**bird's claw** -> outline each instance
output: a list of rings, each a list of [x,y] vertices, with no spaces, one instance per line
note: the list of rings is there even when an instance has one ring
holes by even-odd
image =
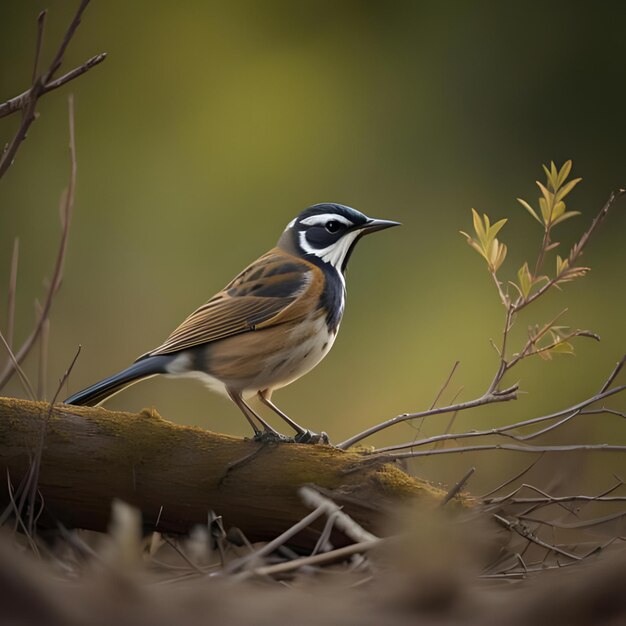
[[[316,433],[307,429],[300,433],[296,435],[294,439],[296,443],[307,444],[329,444],[329,439],[327,433],[323,431],[320,433]]]
[[[265,430],[257,432],[254,436],[252,441],[263,443],[293,443],[295,438],[288,437],[274,431]]]

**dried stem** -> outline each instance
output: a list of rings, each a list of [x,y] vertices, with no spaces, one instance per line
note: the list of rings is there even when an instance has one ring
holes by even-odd
[[[0,390],[6,385],[15,371],[15,363],[21,363],[30,351],[41,333],[49,316],[54,298],[62,282],[64,262],[69,238],[70,227],[74,201],[77,165],[75,143],[74,108],[73,96],[69,96],[69,144],[71,165],[70,176],[68,187],[62,199],[61,207],[62,217],[62,233],[53,273],[44,302],[34,328],[29,336],[15,354],[15,361],[9,361],[0,375]]]
[[[393,425],[417,418],[435,415],[445,414],[465,410],[498,402],[502,402],[512,400],[517,397],[517,385],[508,389],[495,393],[489,394],[473,400],[444,407],[436,408],[420,412],[403,414],[397,416],[370,428],[338,444],[337,447],[344,450],[349,448],[360,441]]]
[[[13,341],[15,318],[16,297],[17,289],[17,277],[19,257],[19,238],[15,237],[11,261],[10,274],[7,298],[7,318],[6,341],[11,350],[13,347]]]
[[[546,429],[526,435],[518,435],[508,434],[512,430],[529,426],[555,419],[563,415],[568,416],[563,420],[559,421],[558,426],[579,414],[584,414],[581,409],[610,396],[620,393],[626,389],[626,385],[622,385],[598,394],[573,406],[548,415],[537,417],[496,428],[481,430],[476,430],[463,433],[457,433],[437,435],[420,440],[375,449],[371,454],[385,454],[389,452],[413,448],[449,440],[456,440],[497,435],[504,436],[519,442],[527,441],[553,428]]]
[[[412,458],[445,454],[457,454],[467,452],[472,452],[498,450],[504,450],[537,454],[547,452],[565,452],[588,451],[611,452],[618,452],[622,453],[626,452],[626,445],[590,444],[550,445],[541,446],[537,445],[497,444],[480,445],[451,448],[444,448],[421,451],[415,451],[385,454],[379,454],[380,458],[386,461]]]
[[[23,112],[20,124],[13,138],[0,158],[0,178],[4,175],[11,165],[21,144],[26,138],[29,128],[36,118],[36,106],[40,97],[83,74],[104,60],[107,55],[101,54],[93,57],[82,65],[72,70],[60,78],[53,80],[55,74],[62,64],[66,50],[78,27],[83,13],[90,0],[82,0],[47,70],[41,74],[38,73],[39,60],[44,34],[46,12],[39,13],[38,22],[38,30],[32,83],[30,89],[0,105],[0,118],[19,111]]]
[[[365,541],[340,548],[327,552],[272,565],[258,567],[249,571],[248,575],[267,576],[287,573],[292,572],[305,566],[321,565],[341,560],[353,555],[368,551],[390,542],[392,538],[384,538],[371,541]]]

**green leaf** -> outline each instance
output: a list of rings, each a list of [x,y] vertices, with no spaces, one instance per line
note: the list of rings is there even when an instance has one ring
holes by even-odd
[[[550,349],[550,353],[561,354],[568,354],[573,355],[575,354],[574,347],[570,342],[564,341],[557,344]]]
[[[558,181],[559,174],[554,163],[554,161],[550,161],[550,176],[547,177],[550,182],[550,186],[552,187],[552,191],[555,191],[558,186]]]
[[[569,175],[572,167],[572,160],[569,160],[564,163],[559,172],[557,179],[557,187],[561,187]]]
[[[543,227],[543,223],[535,211],[530,205],[529,203],[524,200],[520,198],[517,198],[517,200],[531,215],[534,219],[536,219]]]
[[[479,241],[483,242],[485,235],[485,231],[480,217],[477,211],[473,207],[472,209],[473,223],[474,229],[478,237]]]
[[[552,211],[552,223],[554,224],[556,221],[556,219],[565,213],[566,206],[564,202],[560,200],[560,202],[555,203]]]
[[[563,200],[572,190],[578,183],[582,181],[582,178],[578,178],[570,181],[566,184],[558,189],[555,195],[554,200],[556,202]]]
[[[528,296],[532,287],[532,277],[529,270],[528,264],[526,261],[523,266],[519,269],[517,274],[519,282],[519,288],[525,300]]]
[[[578,211],[570,211],[563,214],[555,220],[554,219],[553,225],[555,225],[568,219],[572,217],[582,214]]]
[[[554,196],[541,182],[537,181],[536,182],[536,183],[540,189],[547,203],[549,204],[551,203]]]
[[[491,240],[495,239],[496,236],[503,226],[507,223],[508,219],[505,218],[498,221],[489,228],[488,235],[489,239]]]

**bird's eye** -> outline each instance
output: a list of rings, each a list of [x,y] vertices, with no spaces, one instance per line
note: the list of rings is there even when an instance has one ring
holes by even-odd
[[[330,233],[334,233],[338,232],[341,226],[340,222],[332,220],[328,221],[325,225],[326,230]]]

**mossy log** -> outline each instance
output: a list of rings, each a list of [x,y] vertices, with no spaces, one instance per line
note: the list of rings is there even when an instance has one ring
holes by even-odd
[[[45,432],[38,485],[45,506],[39,524],[53,528],[59,521],[67,527],[105,530],[109,522],[112,499],[118,498],[139,508],[147,531],[156,530],[166,533],[187,533],[195,524],[206,524],[210,510],[222,516],[225,527],[238,527],[251,541],[272,539],[309,513],[296,492],[301,485],[313,484],[331,493],[334,500],[354,519],[369,530],[379,533],[383,510],[409,500],[421,499],[425,507],[437,505],[446,494],[425,481],[411,477],[394,464],[373,461],[357,451],[342,451],[327,445],[265,444],[172,423],[151,410],[135,414],[88,407],[56,405],[51,412],[50,404],[0,397],[0,473],[16,487],[28,471]],[[297,536],[295,544],[305,548],[317,539],[319,529],[311,528]],[[0,506],[10,505],[7,480],[0,480]]]

